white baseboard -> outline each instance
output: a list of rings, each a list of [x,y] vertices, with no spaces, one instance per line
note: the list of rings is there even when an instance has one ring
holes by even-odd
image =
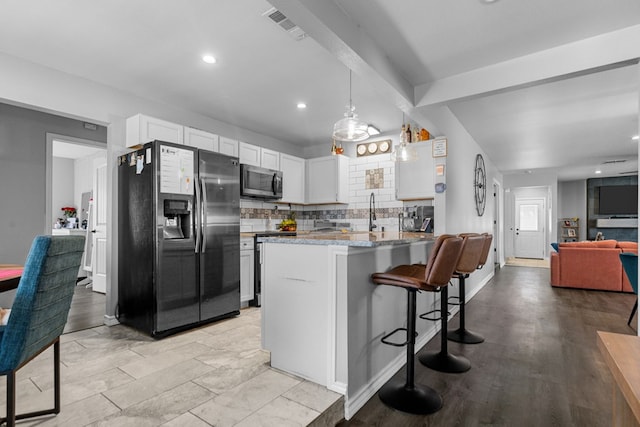
[[[114,315],[104,315],[104,325],[109,326],[114,326],[119,324],[119,322]]]

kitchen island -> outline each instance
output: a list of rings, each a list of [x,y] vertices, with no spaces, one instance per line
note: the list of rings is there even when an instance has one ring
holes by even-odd
[[[404,347],[395,347],[382,344],[380,338],[394,329],[406,325],[407,292],[400,288],[374,285],[369,278],[372,273],[387,270],[399,264],[425,263],[434,241],[433,235],[422,233],[392,232],[336,232],[324,234],[309,233],[291,237],[263,237],[262,271],[263,275],[262,304],[262,331],[263,347],[271,353],[271,365],[324,386],[345,396],[345,418],[350,418],[405,363],[406,354]],[[421,349],[437,332],[438,323],[418,319],[416,349]],[[421,314],[438,306],[439,294],[425,292],[418,294],[417,309]]]

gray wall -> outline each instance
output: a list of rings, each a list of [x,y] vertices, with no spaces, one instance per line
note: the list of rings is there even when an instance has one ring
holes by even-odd
[[[85,130],[81,121],[71,119],[0,103],[0,216],[2,223],[0,230],[0,263],[12,263],[23,264],[25,260],[33,238],[51,227],[50,220],[45,217],[46,183],[46,132],[104,142],[106,147],[107,133],[105,127],[99,125],[97,131]]]
[[[587,232],[587,197],[586,180],[579,180],[577,181],[564,181],[558,183],[558,221],[561,218],[569,218],[578,217],[580,226],[578,240],[586,240]],[[557,236],[558,241],[560,241],[560,230],[558,227]]]

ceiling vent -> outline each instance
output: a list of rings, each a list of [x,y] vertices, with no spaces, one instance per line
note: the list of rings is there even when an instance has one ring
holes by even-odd
[[[265,16],[284,30],[295,40],[298,41],[302,40],[307,37],[307,34],[280,11],[275,8],[271,8],[262,15]]]
[[[613,160],[605,161],[601,164],[612,164],[623,163],[627,161],[626,159],[619,159],[617,160]]]

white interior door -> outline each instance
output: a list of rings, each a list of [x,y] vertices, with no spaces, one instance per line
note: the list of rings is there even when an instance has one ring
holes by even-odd
[[[545,227],[544,221],[545,203],[544,199],[516,199],[515,208],[516,219],[515,224],[516,228],[515,233],[515,256],[519,258],[531,258],[544,259],[544,233]]]
[[[107,168],[106,159],[97,159],[94,163],[93,190],[93,202],[92,206],[93,224],[92,236],[93,244],[92,259],[91,263],[93,272],[93,290],[97,292],[106,293],[106,278],[107,270],[106,266],[107,254],[107,235],[106,231],[107,219]]]

